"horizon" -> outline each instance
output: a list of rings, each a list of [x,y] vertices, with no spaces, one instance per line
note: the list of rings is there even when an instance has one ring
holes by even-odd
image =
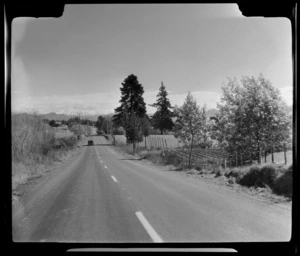
[[[207,105],[207,109],[217,109],[216,103],[220,101],[221,87],[228,77],[240,79],[244,76],[253,76],[257,78],[261,72],[281,93],[281,96],[288,106],[293,106],[291,30],[290,22],[284,18],[246,18],[242,16],[236,4],[142,4],[113,5],[107,4],[96,5],[66,5],[62,18],[52,19],[18,18],[12,21],[12,112],[32,112],[37,111],[42,114],[53,113],[71,115],[100,115],[113,114],[115,108],[119,106],[121,84],[129,74],[134,73],[144,88],[144,99],[147,106],[147,113],[151,115],[156,109],[148,105],[155,103],[161,82],[165,85],[171,105],[182,105],[189,90],[200,106]]]

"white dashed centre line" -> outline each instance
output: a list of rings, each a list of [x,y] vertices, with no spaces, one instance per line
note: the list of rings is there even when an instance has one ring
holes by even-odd
[[[142,212],[137,212],[135,213],[142,224],[154,242],[159,243],[163,242],[163,240],[161,238],[156,232],[144,216]]]
[[[104,168],[108,168],[108,167],[104,165]]]
[[[113,182],[118,182],[116,178],[113,176],[110,177],[115,181]]]

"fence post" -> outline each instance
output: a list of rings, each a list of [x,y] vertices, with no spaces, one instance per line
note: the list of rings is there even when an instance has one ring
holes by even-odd
[[[286,151],[286,143],[284,143],[284,154],[285,164],[287,164],[287,160]]]
[[[167,145],[167,142],[165,138],[166,149],[167,147],[168,149]]]

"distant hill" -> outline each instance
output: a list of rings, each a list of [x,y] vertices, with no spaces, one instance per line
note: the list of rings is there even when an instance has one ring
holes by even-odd
[[[59,114],[54,113],[56,112],[53,112],[49,113],[40,115],[41,118],[45,119],[58,121],[67,120],[72,117],[71,115]]]
[[[59,121],[65,120],[66,121],[72,117],[76,116],[76,115],[58,114],[54,112],[52,112],[45,114],[41,114],[40,117],[44,119]],[[97,121],[99,115],[101,115],[102,114],[99,114],[95,115],[80,115],[81,119],[87,119],[93,121]],[[210,109],[208,110],[207,111],[207,117],[215,116],[218,112],[218,110],[216,109]],[[109,114],[103,114],[102,115],[104,117],[108,117],[110,118],[115,114],[111,113]],[[149,114],[149,117],[153,116],[151,115],[153,114]],[[29,113],[28,115],[30,115]],[[174,119],[173,117],[172,119]]]
[[[58,114],[54,112],[50,112],[50,113],[39,115],[44,119],[59,121],[65,120],[66,121],[72,117],[77,116],[75,115],[70,115],[62,114]],[[80,115],[81,119],[87,119],[93,121],[97,121],[99,115],[102,115],[100,114],[98,115]],[[114,115],[112,114],[108,114],[104,115],[101,116],[105,117],[110,117]]]

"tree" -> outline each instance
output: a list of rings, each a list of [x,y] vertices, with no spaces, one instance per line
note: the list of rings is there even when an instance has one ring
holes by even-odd
[[[274,143],[281,143],[287,141],[291,132],[291,119],[285,111],[286,105],[281,99],[279,90],[273,87],[270,81],[266,80],[261,73],[257,80],[253,77],[243,77],[240,84],[234,79],[229,79],[228,83],[222,89],[223,94],[221,99],[221,103],[218,103],[219,112],[216,132],[218,139],[226,148],[232,154],[244,154],[246,158],[255,159],[260,163],[261,153],[262,149],[266,150],[274,145]]]
[[[146,136],[147,138],[150,134],[151,125],[149,116],[146,113],[144,117],[144,118],[141,119],[142,134],[143,134],[145,141],[145,148],[147,147],[146,142]]]
[[[133,143],[133,154],[135,154],[136,142],[141,141],[142,137],[140,136],[141,132],[141,126],[137,124],[139,124],[140,120],[144,117],[146,113],[146,109],[144,100],[143,96],[144,90],[142,86],[138,81],[137,76],[130,74],[122,83],[122,87],[120,88],[121,94],[121,100],[119,101],[121,105],[115,109],[115,114],[113,117],[113,123],[116,127],[120,126],[124,128],[126,134],[126,138],[128,143]]]
[[[52,120],[49,122],[49,126],[54,127],[56,127],[57,126],[55,120]]]
[[[103,130],[105,134],[108,134],[112,132],[112,122],[111,118],[107,116],[107,118],[106,116],[103,120],[102,126],[102,130]]]
[[[101,116],[98,116],[96,123],[97,132],[98,134],[102,133],[103,129],[103,127],[104,117],[100,115]]]
[[[174,125],[172,119],[173,113],[169,110],[173,108],[170,103],[169,99],[167,97],[168,94],[165,87],[161,81],[161,86],[157,95],[157,99],[155,104],[149,105],[157,108],[157,110],[154,114],[152,118],[152,123],[154,128],[160,130],[160,131],[162,135],[165,130],[172,130],[172,129]]]
[[[189,91],[188,94],[183,105],[175,108],[174,113],[177,119],[176,118],[174,129],[175,138],[179,138],[179,141],[184,143],[185,145],[190,147],[190,151],[189,155],[188,164],[189,168],[191,165],[191,158],[193,146],[196,144],[200,144],[205,142],[207,136],[206,111],[206,106],[200,109],[196,101],[193,97]]]

